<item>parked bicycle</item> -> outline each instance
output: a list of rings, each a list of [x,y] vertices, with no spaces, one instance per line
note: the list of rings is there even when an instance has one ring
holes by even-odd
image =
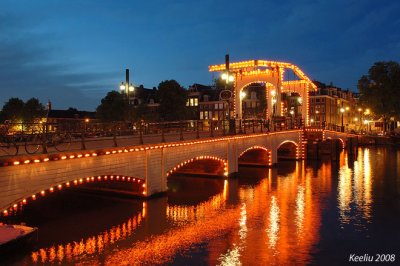
[[[34,154],[42,150],[53,146],[56,150],[61,152],[70,150],[72,138],[70,134],[66,132],[46,132],[46,125],[43,125],[42,127],[25,138],[25,149],[28,154]]]
[[[6,155],[4,156],[10,155],[10,156],[18,154],[19,147],[16,141],[15,136],[10,133],[9,130],[9,123],[6,123],[0,126],[0,155]]]

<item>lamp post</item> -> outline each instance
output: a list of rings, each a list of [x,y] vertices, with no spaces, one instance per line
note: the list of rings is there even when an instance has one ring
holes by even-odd
[[[347,117],[346,124],[348,127],[348,131],[350,128],[351,121],[350,116],[350,107],[348,106],[345,107],[345,112],[347,112]]]
[[[130,92],[134,92],[135,89],[131,82],[130,84],[129,81],[129,69],[126,69],[126,82],[121,82],[120,88],[121,92],[125,91],[128,102],[128,105],[130,105]]]
[[[359,116],[358,121],[359,119],[359,131],[363,130],[362,129],[362,108],[358,108]]]
[[[221,79],[225,81],[225,91],[229,91],[230,93],[231,96],[232,94],[230,88],[228,88],[228,85],[234,81],[234,76],[230,74],[229,69],[229,56],[227,53],[225,56],[225,72],[221,75]],[[229,132],[230,134],[234,134],[235,132],[235,126],[234,122],[231,122],[231,117],[230,104],[231,98],[230,96],[228,100],[227,98],[228,108],[227,107],[228,112],[228,116],[227,114],[229,126]]]
[[[341,132],[344,132],[344,124],[343,117],[345,110],[342,106],[342,108],[340,108],[341,116]]]
[[[274,90],[271,91],[272,100],[271,100],[273,108],[272,119],[271,118],[273,125],[274,131],[276,131],[276,123],[275,119],[276,111],[276,105],[277,101],[276,96],[276,91]]]
[[[240,92],[240,96],[242,107],[243,105],[243,103],[244,102],[242,102],[245,97],[247,96],[246,92],[242,91]],[[242,108],[243,111],[243,106]]]
[[[295,112],[293,111],[295,110],[290,110],[290,112],[289,112],[291,116],[291,129],[293,129],[293,116]]]

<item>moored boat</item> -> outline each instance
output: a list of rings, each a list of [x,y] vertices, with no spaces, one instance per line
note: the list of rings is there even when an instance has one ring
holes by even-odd
[[[37,242],[38,234],[38,228],[34,227],[30,227],[22,225],[0,225],[0,255],[3,255],[9,252],[17,251],[21,249],[25,249],[26,248],[31,247]]]

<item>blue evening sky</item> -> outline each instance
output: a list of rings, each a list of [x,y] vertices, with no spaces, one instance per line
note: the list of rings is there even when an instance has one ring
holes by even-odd
[[[300,67],[310,78],[356,91],[357,81],[375,61],[389,60],[400,61],[400,1],[394,0],[369,1],[365,0],[253,1],[220,0],[184,1],[64,0],[0,0],[0,106],[11,97],[29,98],[37,97],[44,103],[50,99],[56,109],[72,107],[93,111],[108,91],[118,88],[118,84],[125,79],[125,68],[131,68],[131,80],[137,85],[141,84],[150,88],[167,79],[175,79],[186,88],[193,83],[212,84],[212,75],[208,71],[208,65],[224,62],[224,54],[229,53],[232,61],[255,59],[268,59],[292,62]]]

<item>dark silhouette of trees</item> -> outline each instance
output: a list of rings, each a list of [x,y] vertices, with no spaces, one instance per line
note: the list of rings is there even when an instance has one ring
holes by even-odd
[[[101,104],[96,108],[97,116],[100,120],[105,122],[118,121],[128,121],[130,116],[128,102],[124,95],[116,91],[112,91],[107,93],[107,95],[101,100]]]
[[[24,106],[24,101],[18,98],[10,98],[4,105],[1,111],[1,119],[3,123],[5,120],[16,121],[22,121],[22,110]]]
[[[4,122],[5,120],[9,120],[13,122],[34,122],[35,119],[39,118],[44,117],[45,113],[45,108],[43,104],[41,104],[37,98],[32,98],[25,102],[18,98],[10,98],[4,105],[1,111],[1,122]]]
[[[186,104],[188,96],[188,92],[175,80],[167,80],[161,82],[158,87],[158,98],[160,102],[159,109],[159,115],[162,120],[166,121],[181,120],[186,118],[187,111]]]
[[[32,98],[25,102],[25,103],[22,110],[22,118],[24,122],[34,122],[35,119],[44,117],[46,112],[43,104],[41,104],[37,98]]]
[[[360,94],[360,103],[364,106],[369,108],[377,115],[383,117],[385,126],[387,121],[390,117],[394,117],[398,119],[400,115],[400,66],[397,62],[391,61],[386,62],[376,62],[369,70],[367,75],[363,75],[358,82],[358,87]]]

